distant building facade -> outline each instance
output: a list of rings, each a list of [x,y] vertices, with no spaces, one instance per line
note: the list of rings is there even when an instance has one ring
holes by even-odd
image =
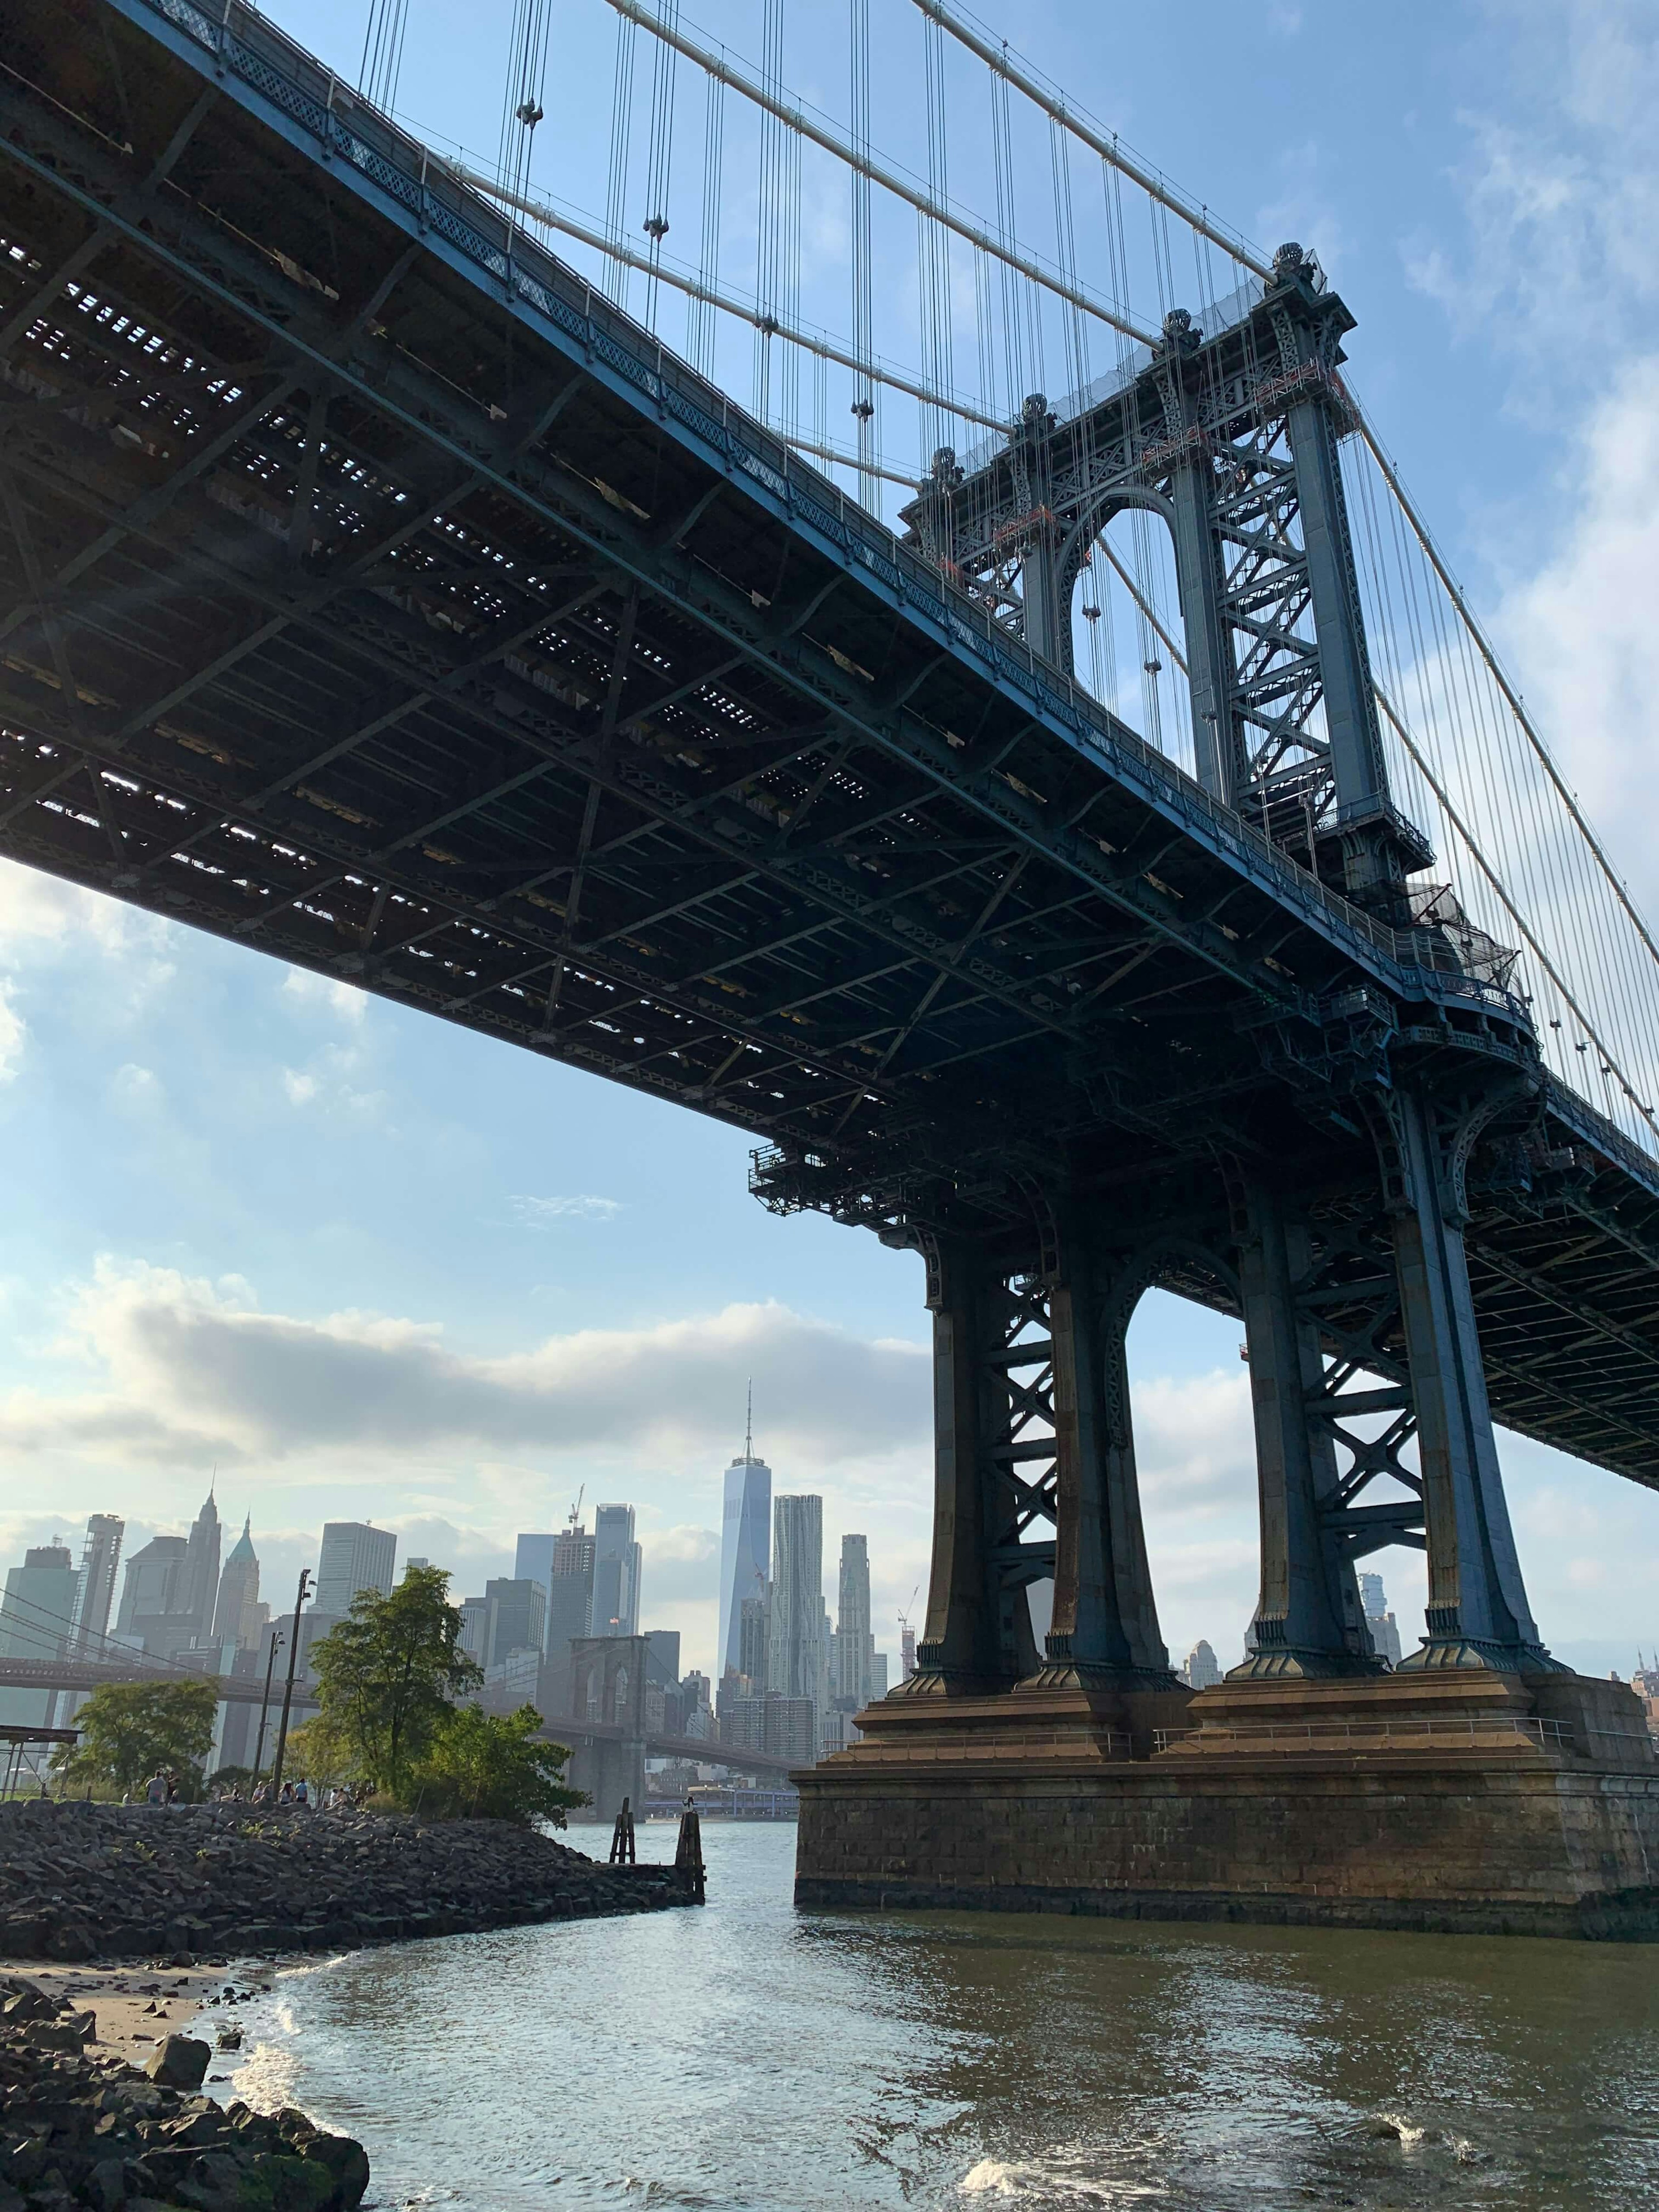
[[[118,1564],[125,1533],[125,1521],[112,1514],[94,1514],[88,1517],[82,1550],[76,1603],[75,1628],[82,1644],[98,1644],[109,1632]]]
[[[599,1504],[595,1515],[592,1632],[605,1637],[633,1637],[638,1632],[642,1553],[635,1536],[635,1513],[631,1504]]]
[[[556,1536],[550,1559],[546,1649],[550,1658],[557,1657],[572,1640],[592,1633],[595,1539],[574,1522]]]
[[[1401,1639],[1395,1614],[1388,1607],[1382,1579],[1378,1573],[1366,1571],[1358,1576],[1362,1605],[1375,1654],[1398,1667],[1402,1658]]]
[[[743,1455],[732,1461],[725,1471],[719,1609],[717,1678],[731,1668],[746,1675],[753,1671],[744,1665],[742,1642],[743,1607],[750,1601],[763,1597],[771,1573],[772,1471],[767,1463],[752,1454],[752,1439]]]
[[[251,1646],[258,1641],[263,1614],[268,1618],[268,1608],[262,1608],[259,1597],[259,1565],[251,1538],[251,1516],[245,1518],[244,1530],[225,1561],[220,1577],[211,1632],[213,1642],[240,1648]]]
[[[46,1662],[62,1656],[72,1635],[79,1577],[71,1552],[61,1540],[26,1550],[23,1565],[9,1570],[0,1607],[0,1656],[23,1662]],[[0,1690],[0,1723],[20,1727],[50,1725],[57,1694],[51,1690]]]
[[[325,1522],[314,1595],[314,1612],[332,1620],[347,1616],[358,1591],[368,1589],[386,1595],[394,1585],[397,1534],[367,1523]]]
[[[532,1654],[532,1669],[539,1663],[545,1647],[546,1601],[541,1584],[533,1579],[492,1579],[485,1584],[483,1664],[489,1669],[498,1666],[514,1654]]]
[[[1206,1639],[1200,1639],[1189,1652],[1182,1671],[1183,1678],[1195,1692],[1217,1686],[1223,1679],[1223,1673],[1212,1647]]]
[[[827,1626],[823,1594],[822,1498],[815,1494],[781,1495],[774,1504],[774,1560],[766,1680],[767,1691],[791,1698],[808,1698],[817,1714],[826,1703]]]
[[[871,1601],[867,1536],[861,1534],[846,1534],[842,1538],[840,1558],[835,1692],[839,1700],[849,1703],[853,1711],[859,1711],[870,1702],[872,1692],[873,1639],[870,1625]]]

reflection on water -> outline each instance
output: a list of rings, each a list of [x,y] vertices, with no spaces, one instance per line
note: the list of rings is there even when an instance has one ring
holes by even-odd
[[[1659,1947],[1169,1926],[993,1916],[796,1914],[792,1907],[793,1826],[708,1824],[708,1907],[620,1920],[556,1924],[368,1952],[280,1978],[273,1997],[243,2015],[250,2049],[227,2094],[301,2106],[368,2143],[376,2205],[750,2207],[769,2212],[881,2212],[881,2208],[1158,2208],[1158,2212],[1279,2212],[1292,2206],[1495,2212],[1659,2212]],[[647,1850],[668,1856],[672,1831],[652,1829]]]

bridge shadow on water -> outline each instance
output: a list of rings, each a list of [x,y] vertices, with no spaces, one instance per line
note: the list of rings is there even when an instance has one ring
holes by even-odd
[[[300,2106],[368,2142],[375,2205],[756,2207],[765,2212],[874,2212],[884,2207],[1166,2207],[1172,2212],[1267,2212],[1294,2205],[1536,2212],[1659,2206],[1659,1951],[1650,1947],[994,1917],[802,1914],[791,1905],[793,1829],[771,1824],[708,1824],[707,1910],[513,1930],[371,1952],[284,1974],[262,2014],[246,2017],[248,2055],[221,2094]],[[668,1828],[642,1836],[642,1857],[672,1855]]]

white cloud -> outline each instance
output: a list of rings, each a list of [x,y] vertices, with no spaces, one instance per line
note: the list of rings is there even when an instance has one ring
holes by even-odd
[[[1659,630],[1652,613],[1659,594],[1659,355],[1624,363],[1607,394],[1594,407],[1568,459],[1571,479],[1578,489],[1575,507],[1548,562],[1510,592],[1498,618],[1499,632],[1524,685],[1528,706],[1550,737],[1565,773],[1593,820],[1605,826],[1650,906],[1659,894],[1653,837],[1659,826]]]
[[[240,1282],[216,1285],[165,1268],[102,1261],[73,1299],[61,1352],[74,1349],[102,1374],[99,1389],[58,1398],[19,1389],[0,1406],[0,1432],[20,1454],[92,1449],[141,1462],[216,1453],[225,1465],[304,1460],[314,1453],[445,1456],[477,1449],[562,1455],[606,1446],[714,1462],[730,1443],[748,1378],[763,1377],[779,1449],[822,1463],[883,1454],[927,1431],[929,1360],[919,1346],[866,1339],[775,1304],[731,1305],[721,1312],[629,1330],[587,1330],[548,1339],[531,1351],[488,1359],[449,1352],[435,1324],[350,1311],[313,1321],[257,1311]]]
[[[15,1078],[27,1041],[27,1027],[14,1005],[15,987],[9,978],[0,977],[0,1083],[9,1083]]]
[[[165,1101],[165,1090],[153,1070],[138,1063],[130,1062],[120,1065],[111,1079],[112,1101],[119,1110],[131,1113],[152,1111]]]
[[[622,1211],[622,1202],[593,1194],[543,1197],[521,1194],[509,1197],[508,1206],[524,1226],[544,1228],[560,1219],[610,1219]]]
[[[307,970],[289,967],[282,987],[284,995],[307,1006],[319,1006],[354,1025],[362,1024],[368,1002],[366,993],[343,981],[327,978]]]
[[[282,1073],[283,1088],[289,1103],[297,1107],[309,1103],[315,1098],[319,1086],[316,1076],[284,1066]]]

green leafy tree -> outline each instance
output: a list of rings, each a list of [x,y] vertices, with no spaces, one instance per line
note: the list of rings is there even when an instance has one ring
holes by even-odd
[[[428,1751],[412,1774],[414,1801],[422,1813],[437,1817],[483,1817],[527,1821],[539,1818],[562,1827],[567,1809],[589,1802],[586,1793],[563,1785],[562,1776],[569,1753],[567,1747],[536,1739],[543,1717],[527,1704],[511,1715],[495,1715],[471,1706],[453,1709],[436,1728]]]
[[[388,1595],[366,1589],[356,1594],[348,1617],[311,1649],[320,1715],[347,1747],[356,1771],[394,1797],[404,1798],[412,1770],[427,1756],[455,1700],[482,1682],[482,1672],[459,1646],[461,1613],[447,1599],[448,1574],[435,1568],[410,1568]]]
[[[336,1719],[321,1711],[290,1733],[286,1745],[285,1771],[293,1778],[305,1777],[314,1792],[357,1779],[359,1770],[356,1746]]]
[[[67,1786],[137,1793],[157,1768],[177,1772],[181,1788],[194,1796],[199,1789],[200,1771],[211,1749],[217,1701],[212,1685],[204,1682],[158,1682],[99,1686],[75,1717],[81,1741],[54,1755],[53,1768]]]

